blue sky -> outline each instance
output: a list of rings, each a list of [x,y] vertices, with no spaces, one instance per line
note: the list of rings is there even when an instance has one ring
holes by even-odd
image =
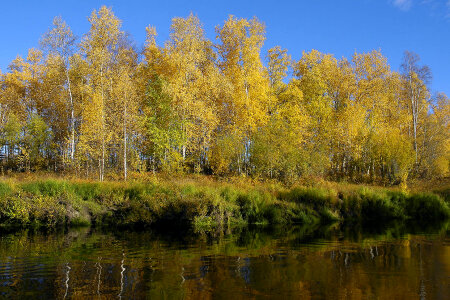
[[[145,27],[150,24],[156,26],[159,35],[157,43],[162,44],[168,37],[171,18],[178,16],[186,16],[191,12],[197,15],[203,23],[209,39],[215,40],[214,27],[223,23],[230,13],[238,17],[250,18],[256,16],[266,24],[267,36],[264,51],[275,45],[287,48],[294,59],[300,59],[302,51],[314,49],[333,54],[339,58],[343,56],[349,57],[355,52],[366,52],[379,48],[387,58],[393,70],[398,70],[404,50],[414,51],[420,55],[422,63],[429,65],[433,73],[432,92],[441,91],[450,96],[450,0],[348,0],[246,1],[242,0],[214,1],[201,0],[187,1],[162,1],[142,0],[114,1],[78,0],[52,1],[48,0],[34,1],[14,0],[1,2],[0,23],[0,69],[5,72],[9,63],[18,54],[25,56],[28,48],[38,46],[39,38],[50,26],[54,16],[60,15],[72,28],[76,35],[80,36],[88,31],[89,27],[87,19],[93,9],[97,9],[103,4],[112,7],[114,12],[123,22],[123,29],[131,34],[139,47],[143,44],[145,37]]]

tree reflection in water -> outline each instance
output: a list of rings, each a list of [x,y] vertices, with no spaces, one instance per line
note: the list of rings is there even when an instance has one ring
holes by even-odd
[[[263,227],[220,230],[213,232],[193,232],[179,236],[167,233],[141,232],[120,232],[110,233],[89,229],[47,234],[24,231],[12,234],[2,234],[0,242],[0,298],[84,298],[88,297],[109,298],[168,298],[172,299],[285,297],[368,299],[368,298],[405,299],[417,298],[424,299],[450,299],[450,287],[447,282],[450,271],[450,242],[447,232],[447,223],[438,229],[433,229],[431,233],[415,232],[413,228],[397,225],[380,232],[372,232],[353,228]]]

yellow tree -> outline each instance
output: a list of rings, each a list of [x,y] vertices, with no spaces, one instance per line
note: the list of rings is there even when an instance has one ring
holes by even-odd
[[[434,176],[440,178],[448,177],[450,169],[450,99],[443,93],[438,93],[435,98],[432,107],[432,113],[429,114],[424,121],[424,132],[423,153],[426,170],[428,176]]]
[[[83,120],[83,116],[86,116],[85,108],[89,106],[91,93],[90,78],[89,73],[90,67],[88,63],[80,53],[75,53],[70,60],[70,65],[69,76],[71,80],[71,87],[74,107],[75,133],[75,153],[74,162],[76,167],[75,171],[78,172],[83,165],[86,167],[86,171],[88,171],[88,167],[87,152],[81,149],[85,149],[87,139],[83,139],[82,136],[83,131],[86,127],[82,128]],[[81,139],[85,144],[80,143]]]
[[[338,61],[331,55],[321,53],[313,49],[310,53],[303,53],[302,57],[298,62],[294,64],[294,73],[296,80],[292,82],[303,92],[302,105],[310,119],[308,126],[309,138],[306,144],[310,171],[319,174],[323,174],[330,165],[331,151],[331,143],[333,132],[334,103],[332,85],[329,84],[338,72]]]
[[[84,148],[90,152],[86,154],[97,160],[99,165],[99,179],[103,182],[105,170],[105,160],[107,156],[107,145],[111,135],[111,131],[108,127],[107,113],[107,109],[110,108],[111,92],[112,87],[111,83],[114,55],[117,50],[118,42],[123,34],[120,21],[109,8],[103,5],[98,12],[94,10],[89,19],[91,26],[89,32],[83,39],[81,43],[81,49],[89,65],[89,69],[90,77],[89,82],[91,93],[84,106],[81,140],[84,144]]]
[[[19,56],[13,60],[9,66],[9,72],[2,75],[2,93],[0,98],[2,111],[2,146],[4,149],[8,164],[14,163],[16,150],[19,147],[20,143],[22,128],[26,121],[27,116],[26,99],[26,85],[24,79],[24,74],[23,70],[26,62]]]
[[[22,79],[25,85],[25,102],[27,113],[27,118],[31,118],[31,117],[36,111],[40,109],[43,90],[42,89],[42,80],[45,70],[43,62],[42,64],[43,56],[42,51],[33,48],[28,51],[28,53],[26,61],[23,66],[22,71]]]
[[[137,55],[129,44],[125,43],[119,47],[115,62],[116,66],[114,69],[113,79],[114,87],[113,93],[115,105],[113,106],[115,110],[111,112],[115,115],[112,119],[112,126],[117,140],[122,139],[122,143],[123,173],[124,179],[127,180],[127,173],[129,156],[127,155],[129,151],[128,146],[130,142],[129,136],[134,136],[138,122],[138,108],[136,88],[134,83],[135,73],[137,66]]]
[[[355,78],[351,64],[347,59],[344,58],[338,61],[338,65],[329,81],[329,93],[332,99],[333,107],[333,137],[331,141],[332,161],[331,174],[341,176],[347,175],[352,176],[356,164],[361,158],[364,140],[364,129],[365,113],[364,109],[355,99]]]
[[[147,35],[144,52],[144,59],[139,66],[137,82],[139,96],[142,100],[141,104],[143,112],[141,127],[143,138],[141,142],[142,152],[147,158],[153,172],[160,168],[166,171],[178,171],[181,167],[180,163],[182,158],[179,152],[183,143],[182,138],[183,134],[182,132],[179,117],[176,112],[176,105],[168,87],[168,78],[172,76],[176,71],[164,49],[156,45],[156,29],[150,26],[146,28]]]
[[[305,113],[302,103],[303,94],[296,85],[294,80],[287,84],[284,81],[287,76],[288,70],[291,64],[291,60],[286,51],[277,46],[269,50],[267,56],[268,74],[270,82],[270,100],[268,106],[268,123],[261,127],[253,136],[251,150],[251,160],[254,168],[259,175],[267,176],[271,178],[276,177],[285,180],[290,180],[304,172],[302,148],[306,137],[309,118]]]
[[[372,180],[378,178],[391,183],[398,182],[405,184],[413,163],[412,144],[408,134],[409,113],[405,104],[401,98],[402,91],[401,87],[402,81],[399,74],[391,71],[386,59],[378,50],[363,54],[355,54],[353,58],[355,76],[356,80],[355,101],[364,108],[365,130],[365,155],[361,163],[366,169]]]
[[[68,138],[69,142],[69,155],[72,163],[74,159],[75,149],[75,108],[74,99],[72,91],[72,84],[70,76],[70,59],[74,52],[75,48],[75,37],[69,26],[63,21],[61,17],[55,17],[53,21],[53,27],[49,31],[45,33],[40,42],[43,48],[48,51],[49,58],[48,59],[48,64],[54,67],[54,69],[60,69],[65,80],[61,81],[62,88],[67,91],[67,100],[70,113],[68,119],[70,137]]]
[[[191,13],[187,18],[173,18],[171,28],[170,39],[165,45],[165,53],[173,72],[162,74],[168,81],[169,94],[173,97],[173,103],[180,120],[181,130],[184,135],[181,151],[182,159],[186,160],[187,152],[191,155],[191,163],[197,170],[204,162],[205,153],[210,143],[212,133],[216,126],[215,91],[214,83],[215,69],[214,62],[215,58],[211,42],[205,37],[203,28],[198,18]]]
[[[4,133],[5,151],[11,157],[16,153],[20,154],[22,158],[20,164],[28,170],[32,167],[39,165],[35,162],[45,162],[38,156],[44,155],[48,158],[44,161],[49,165],[50,159],[54,157],[50,150],[50,134],[48,123],[54,120],[47,118],[45,124],[44,120],[41,116],[50,111],[48,104],[50,103],[49,98],[52,91],[48,78],[51,78],[43,58],[42,52],[35,49],[29,49],[26,61],[19,57],[14,60],[10,66],[10,72],[2,77],[2,94],[1,98],[2,114],[5,122]],[[41,145],[43,149],[38,149],[37,145]],[[45,165],[39,163],[40,167]],[[14,132],[15,136],[10,135]],[[44,146],[43,140],[46,141]]]
[[[305,173],[304,145],[308,137],[309,116],[305,114],[305,111],[302,105],[302,93],[295,84],[289,83],[284,90],[277,96],[278,106],[271,108],[269,122],[261,127],[252,137],[251,153],[250,157],[257,174],[274,178],[278,178],[286,181],[290,181],[300,175]]]
[[[20,120],[26,121],[27,113],[26,92],[26,86],[24,70],[26,62],[19,56],[13,60],[9,66],[9,72],[4,74],[2,77],[3,86],[2,91],[2,112],[6,118],[9,113],[15,114]]]
[[[238,156],[237,171],[241,174],[241,166],[246,167],[248,163],[250,140],[252,134],[267,122],[268,114],[267,114],[269,98],[269,79],[260,57],[260,51],[265,39],[265,26],[255,18],[248,20],[230,16],[223,26],[216,27],[217,37],[221,42],[217,47],[220,60],[219,65],[231,88],[228,96],[222,99],[220,108],[221,122],[219,135],[234,135],[244,146],[244,153]]]
[[[66,165],[59,162],[64,162],[68,157],[70,161],[70,125],[71,121],[70,116],[70,101],[68,101],[67,91],[65,87],[66,78],[60,56],[47,55],[44,63],[43,75],[41,79],[41,83],[39,89],[39,96],[36,100],[36,112],[45,122],[51,131],[52,135],[52,143],[50,144],[54,160],[53,162],[55,167],[63,167]],[[39,124],[35,119],[35,124]]]
[[[428,100],[430,96],[426,85],[431,81],[431,72],[428,66],[419,66],[418,63],[420,58],[416,53],[405,51],[401,68],[403,80],[404,100],[408,108],[411,118],[412,130],[412,134],[414,145],[416,168],[419,164],[419,132],[422,121],[425,117],[428,111]]]
[[[277,46],[268,50],[267,59],[267,70],[270,82],[271,93],[271,97],[269,99],[268,109],[269,115],[273,113],[277,106],[279,102],[280,98],[280,94],[286,91],[287,85],[284,81],[287,76],[288,70],[292,63],[291,57],[287,54],[287,50],[283,49],[279,46]]]

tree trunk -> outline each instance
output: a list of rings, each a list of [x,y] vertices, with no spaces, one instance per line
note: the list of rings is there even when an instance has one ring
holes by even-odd
[[[105,152],[105,128],[104,124],[105,122],[104,117],[105,119],[104,112],[104,105],[103,76],[103,65],[102,63],[100,72],[101,78],[101,101],[102,99],[101,106],[101,133],[102,141],[101,139],[102,147],[102,155],[100,169],[100,181],[103,181],[104,177],[104,172]]]
[[[66,68],[66,78],[68,86],[69,97],[70,101],[71,116],[70,123],[71,138],[70,143],[70,158],[73,163],[74,158],[75,146],[75,130],[74,125],[75,127],[74,109],[73,96],[72,96],[70,80],[68,71]]]
[[[126,122],[127,118],[127,107],[125,102],[124,113],[124,129],[123,127],[124,133],[124,158],[123,156],[124,162],[124,179],[126,182],[127,178],[127,126]]]

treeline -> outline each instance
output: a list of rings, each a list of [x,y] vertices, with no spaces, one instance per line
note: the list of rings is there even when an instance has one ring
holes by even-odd
[[[248,20],[231,16],[221,25],[216,27],[216,42],[208,40],[199,19],[193,15],[173,19],[169,39],[163,46],[156,44],[156,28],[147,27],[147,38],[142,51],[138,51],[129,37],[121,28],[121,22],[108,7],[103,7],[89,16],[90,30],[78,41],[67,24],[60,18],[55,18],[52,27],[42,36],[40,49],[30,49],[26,60],[19,56],[10,63],[9,72],[0,75],[0,153],[3,171],[24,171],[47,170],[62,173],[76,173],[80,177],[104,179],[108,174],[119,174],[126,179],[128,172],[182,172],[227,175],[248,175],[289,181],[303,175],[316,175],[360,181],[381,181],[394,184],[407,181],[408,176],[425,178],[449,176],[449,98],[442,93],[432,97],[427,86],[432,76],[428,67],[420,65],[418,55],[406,51],[400,73],[392,71],[380,51],[353,55],[351,59],[341,59],[313,50],[295,61],[281,47],[274,47],[264,56],[261,51],[265,38],[265,26],[255,18]]]

